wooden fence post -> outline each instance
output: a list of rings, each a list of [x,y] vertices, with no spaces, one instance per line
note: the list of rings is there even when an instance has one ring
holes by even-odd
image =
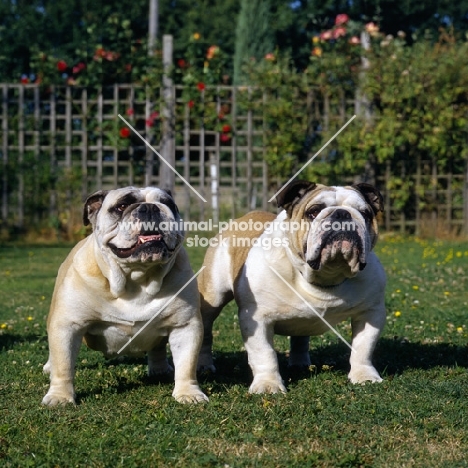
[[[161,146],[161,156],[173,169],[175,165],[175,124],[174,120],[175,112],[175,103],[174,88],[172,80],[169,75],[173,62],[173,37],[170,35],[163,35],[163,63],[164,67],[163,86],[163,110],[162,114],[163,120]],[[159,174],[159,186],[164,189],[168,189],[174,192],[175,180],[175,174],[168,165],[161,160]]]
[[[8,206],[8,172],[7,174],[8,166],[8,87],[5,83],[2,87],[2,165],[3,169],[2,178],[2,226],[8,226],[8,215],[9,211]]]

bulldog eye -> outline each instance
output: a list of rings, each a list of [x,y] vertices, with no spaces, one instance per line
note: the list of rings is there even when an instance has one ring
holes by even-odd
[[[319,214],[322,211],[322,207],[313,207],[309,210],[308,210],[306,214],[309,219],[314,220]]]
[[[123,213],[125,210],[129,205],[127,204],[120,204],[115,207],[115,210],[120,213]]]

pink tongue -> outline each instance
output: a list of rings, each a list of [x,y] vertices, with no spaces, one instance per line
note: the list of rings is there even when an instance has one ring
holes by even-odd
[[[162,236],[163,235],[157,234],[159,235],[140,235],[139,238],[139,243],[145,243],[151,241],[157,241],[161,240]]]

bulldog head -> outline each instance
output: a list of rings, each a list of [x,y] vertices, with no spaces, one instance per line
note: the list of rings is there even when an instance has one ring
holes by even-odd
[[[148,263],[168,263],[182,244],[184,236],[183,230],[179,227],[180,215],[170,192],[156,188],[149,187],[144,188],[127,187],[109,191],[99,191],[89,196],[84,205],[83,220],[85,225],[92,225],[94,235],[102,253],[107,256],[112,256],[119,265],[124,265]]]
[[[365,268],[368,254],[375,245],[378,235],[377,213],[383,211],[383,198],[377,189],[370,185],[363,183],[345,187],[334,186],[330,187],[305,181],[297,181],[287,186],[277,197],[278,206],[284,208],[287,217],[286,222],[290,222],[292,227],[289,234],[291,252],[305,262],[312,270],[303,273],[311,283],[318,280],[326,284],[332,284],[353,276]]]

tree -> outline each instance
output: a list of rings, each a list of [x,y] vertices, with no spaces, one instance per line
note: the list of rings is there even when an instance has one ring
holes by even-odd
[[[269,0],[242,0],[236,28],[236,42],[234,58],[234,84],[240,84],[245,78],[242,72],[242,68],[246,61],[253,58],[258,60],[263,57],[268,53],[274,53],[275,39],[272,32],[271,21],[271,5]]]

